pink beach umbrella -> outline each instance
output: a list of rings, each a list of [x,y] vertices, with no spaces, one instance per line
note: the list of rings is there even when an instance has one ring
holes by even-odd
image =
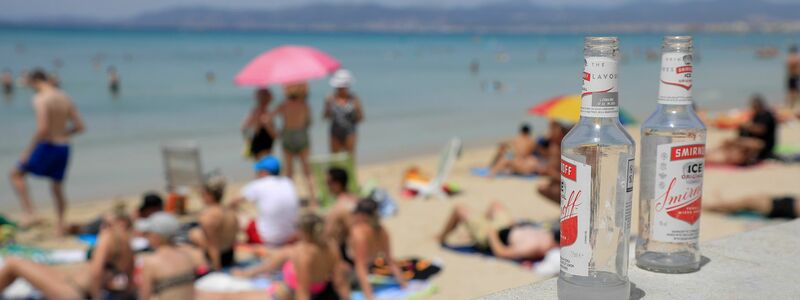
[[[315,48],[304,46],[287,45],[274,48],[261,54],[246,65],[235,77],[235,83],[240,86],[266,86],[274,84],[288,84],[301,82],[326,76],[339,68],[341,63],[329,55]]]

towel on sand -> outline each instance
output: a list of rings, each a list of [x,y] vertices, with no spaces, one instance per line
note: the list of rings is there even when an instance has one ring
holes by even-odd
[[[538,177],[538,174],[533,174],[525,175],[509,173],[500,173],[495,176],[499,177],[524,179],[525,180],[532,180]],[[491,169],[487,167],[473,167],[470,171],[472,175],[480,177],[487,177]]]

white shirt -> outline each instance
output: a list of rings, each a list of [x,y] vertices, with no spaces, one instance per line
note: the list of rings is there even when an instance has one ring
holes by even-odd
[[[256,203],[258,210],[258,216],[256,220],[256,228],[263,241],[270,245],[280,245],[288,241],[295,233],[295,223],[298,217],[299,207],[299,201],[293,182],[286,177],[268,176],[251,182],[244,187],[241,191],[242,194],[248,201]]]

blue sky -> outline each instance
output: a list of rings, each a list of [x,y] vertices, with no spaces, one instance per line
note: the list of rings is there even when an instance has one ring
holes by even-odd
[[[258,8],[272,8],[290,5],[299,5],[322,2],[327,3],[377,3],[398,6],[438,6],[442,7],[465,6],[474,6],[499,0],[356,0],[0,0],[0,19],[26,19],[38,17],[59,16],[91,17],[95,18],[112,19],[130,17],[146,11],[158,10],[178,6],[208,6],[237,9]],[[672,2],[689,1],[703,1],[701,0],[517,0],[549,5],[576,5],[574,4],[601,6],[616,5],[633,1],[668,1]]]

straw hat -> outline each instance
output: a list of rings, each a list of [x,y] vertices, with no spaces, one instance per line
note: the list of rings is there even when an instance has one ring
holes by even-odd
[[[349,88],[355,81],[354,77],[350,71],[345,69],[340,69],[334,73],[329,82],[330,85],[335,88]]]

